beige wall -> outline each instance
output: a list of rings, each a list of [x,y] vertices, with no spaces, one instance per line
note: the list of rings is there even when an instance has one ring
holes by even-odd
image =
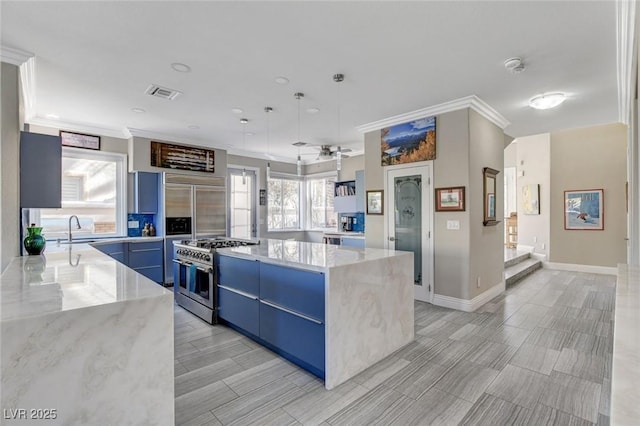
[[[492,287],[501,284],[503,280],[504,258],[504,233],[503,210],[504,196],[503,170],[504,158],[504,134],[502,130],[474,110],[469,110],[469,152],[470,156],[469,167],[468,205],[470,212],[470,270],[469,294],[462,299],[471,299]],[[496,219],[501,222],[495,226],[486,226],[482,224],[484,218],[483,167],[489,167],[500,171],[496,178]]]
[[[436,124],[437,128],[437,158],[434,162],[434,188],[442,187],[465,186],[466,204],[465,212],[434,212],[434,288],[436,294],[458,298],[468,298],[469,267],[470,253],[470,206],[469,174],[469,164],[470,160],[469,143],[469,110],[465,109],[444,114],[438,116]],[[461,230],[447,230],[447,221],[459,221]]]
[[[437,136],[437,159],[433,161],[434,188],[456,186],[464,186],[466,190],[466,208],[464,212],[434,212],[433,236],[434,240],[434,284],[435,294],[468,300],[502,282],[503,262],[503,224],[493,227],[483,227],[483,201],[482,168],[487,166],[502,171],[504,159],[504,136],[502,130],[472,110],[465,109],[436,116]],[[365,186],[367,190],[384,188],[384,171],[380,161],[380,131],[373,131],[365,134]],[[366,216],[366,247],[384,247],[384,221],[390,211],[387,205],[384,216]],[[497,205],[501,205],[503,198],[502,174],[498,174],[497,183]],[[447,230],[447,221],[459,221],[460,230]],[[502,220],[502,209],[498,209],[498,220]],[[475,286],[480,277],[480,287]]]
[[[614,267],[619,263],[626,263],[626,204],[625,199],[627,127],[619,124],[612,124],[551,133],[551,195],[550,244],[549,261],[557,263],[576,264]],[[604,189],[604,231],[564,230],[564,190],[575,190],[599,189]]]
[[[20,117],[19,111],[20,107],[19,92],[19,67],[2,62],[0,74],[1,85],[0,122],[1,133],[0,154],[0,271],[4,270],[12,258],[19,255],[21,241],[20,237],[19,192],[19,127]]]
[[[533,247],[535,253],[547,255],[550,244],[550,222],[551,208],[550,203],[551,191],[550,170],[551,152],[550,133],[517,138],[517,151],[516,155],[517,169],[517,185],[518,241],[519,246]],[[522,208],[522,187],[531,184],[536,184],[540,185],[539,197],[540,215],[525,215]]]

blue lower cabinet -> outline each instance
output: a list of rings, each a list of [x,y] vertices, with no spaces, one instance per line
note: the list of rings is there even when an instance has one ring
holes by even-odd
[[[163,283],[163,262],[164,258],[163,251],[163,241],[136,242],[128,242],[127,264],[130,268],[156,282]]]
[[[108,255],[116,260],[121,263],[127,264],[126,257],[125,255],[127,250],[127,243],[121,242],[116,242],[118,243],[98,244],[93,245],[94,248]]]
[[[222,319],[257,337],[260,333],[260,308],[257,296],[253,297],[249,295],[244,295],[222,287],[218,287],[218,316]]]
[[[325,277],[323,273],[312,271],[308,271],[264,263],[260,263],[260,299],[268,300],[278,305],[318,320],[324,323],[325,291]]]
[[[146,267],[136,268],[132,268],[137,272],[141,274],[155,282],[161,283],[163,279],[163,269],[161,264],[157,266]]]
[[[259,261],[242,259],[221,255],[217,255],[217,263],[218,283],[223,286],[235,289],[253,295],[258,295],[260,291],[260,278],[259,271],[260,265]]]
[[[342,237],[341,241],[341,245],[344,246],[353,247],[364,248],[365,246],[365,242],[364,238],[354,238]]]
[[[270,305],[268,301],[260,301],[260,338],[277,349],[294,357],[306,365],[301,365],[309,370],[309,366],[314,374],[324,377],[325,367],[325,332],[324,324],[319,324],[315,322]]]

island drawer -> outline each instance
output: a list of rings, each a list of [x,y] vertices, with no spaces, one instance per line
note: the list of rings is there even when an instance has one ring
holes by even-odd
[[[260,338],[268,343],[317,369],[324,377],[325,365],[325,330],[324,325],[290,313],[261,301],[260,306]]]
[[[245,294],[241,294],[231,289],[218,287],[218,316],[222,319],[258,337],[260,332],[259,317],[260,308],[258,299]]]
[[[135,269],[136,268],[153,266],[157,266],[161,267],[163,263],[163,251],[162,241],[152,243],[129,243],[128,256],[128,266]]]
[[[260,280],[259,261],[241,259],[222,255],[218,255],[217,259],[218,266],[217,270],[218,274],[217,284],[241,291],[253,295],[258,296],[260,292]]]
[[[315,319],[323,323],[325,310],[325,275],[319,272],[296,269],[269,264],[260,263],[260,299],[270,302],[301,314]]]

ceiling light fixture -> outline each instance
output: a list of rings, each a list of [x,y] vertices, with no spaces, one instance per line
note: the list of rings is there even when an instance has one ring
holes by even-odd
[[[247,124],[249,120],[245,118],[243,118],[239,120],[243,125],[243,150],[246,151],[246,142],[245,138],[246,132],[246,124]],[[242,184],[246,186],[246,170],[247,169],[243,168],[242,173]]]
[[[524,71],[525,70],[525,66],[521,58],[517,57],[513,57],[506,60],[504,62],[505,69],[509,72],[514,74],[518,74]]]
[[[319,112],[320,110],[320,109],[316,107],[314,107],[306,109],[306,112],[310,114],[315,114]]]
[[[269,157],[270,153],[270,114],[273,110],[273,108],[268,106],[267,105],[264,109],[264,110],[267,115],[267,157]],[[270,163],[268,160],[266,170],[267,180],[270,179],[271,168],[270,167]]]
[[[140,108],[132,108],[131,111],[135,113],[145,113],[146,111],[144,109]]]
[[[300,176],[302,175],[302,170],[301,172],[302,167],[300,151],[300,146],[303,146],[304,144],[300,139],[300,99],[304,97],[304,93],[298,92],[293,95],[297,99],[298,105],[297,111],[298,113],[298,141],[296,142],[298,145],[298,154],[296,163],[296,167],[297,175]]]
[[[200,129],[200,127],[196,125],[189,125],[188,128],[192,130],[196,130]]]
[[[172,63],[171,66],[171,68],[178,72],[181,72],[186,73],[191,71],[191,67],[185,64],[181,63]]]
[[[543,110],[553,108],[559,105],[565,101],[566,97],[565,93],[555,92],[553,93],[549,93],[541,94],[537,95],[530,99],[529,106],[533,108]]]
[[[60,118],[59,115],[51,113],[47,113],[49,114],[46,114],[46,118],[57,120]]]
[[[287,84],[289,83],[289,79],[283,76],[279,76],[275,78],[275,82],[282,85]]]
[[[338,132],[337,143],[340,143],[340,130],[341,125],[340,120],[340,83],[337,86],[337,120]],[[338,172],[341,171],[341,167],[342,157],[341,147],[338,145],[336,156],[336,168]],[[341,83],[344,79],[344,74],[335,74],[333,77],[334,82]]]
[[[235,107],[231,109],[232,113],[236,114],[240,114],[243,113],[243,109],[236,107]]]

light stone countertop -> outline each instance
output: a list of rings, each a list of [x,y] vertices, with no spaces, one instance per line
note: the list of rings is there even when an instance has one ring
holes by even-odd
[[[614,341],[611,392],[611,425],[638,425],[640,420],[640,393],[638,386],[640,382],[640,267],[620,264],[618,268],[618,277],[616,287]]]
[[[335,245],[287,240],[267,239],[260,239],[260,245],[226,248],[217,250],[219,254],[254,260],[255,259],[268,263],[321,272],[325,272],[329,268],[378,260],[410,254],[409,252],[385,249],[347,247]]]
[[[43,255],[15,257],[0,277],[0,321],[13,320],[127,301],[171,295],[171,292],[87,244],[72,244],[53,249],[47,246]]]

